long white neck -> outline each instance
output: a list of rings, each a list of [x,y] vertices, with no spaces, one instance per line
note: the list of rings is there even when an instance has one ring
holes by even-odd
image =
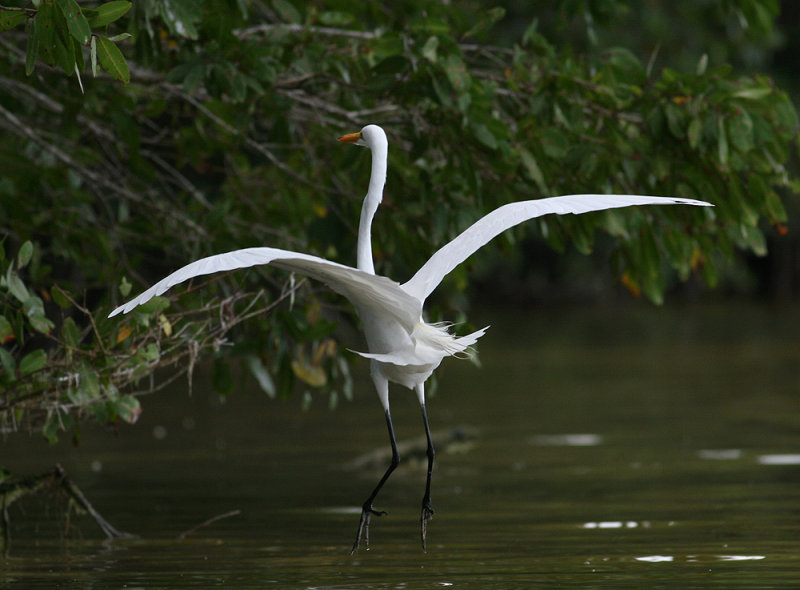
[[[370,147],[372,154],[372,166],[368,192],[363,202],[359,227],[357,251],[357,269],[374,275],[371,238],[371,227],[373,218],[381,201],[386,178],[387,169],[388,143],[382,131]]]

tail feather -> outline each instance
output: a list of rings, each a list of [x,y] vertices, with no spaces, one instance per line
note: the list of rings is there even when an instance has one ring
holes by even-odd
[[[470,334],[456,338],[448,331],[452,324],[446,323],[439,323],[437,324],[425,324],[426,329],[421,331],[415,331],[414,335],[418,343],[444,353],[444,356],[459,356],[459,353],[470,353],[470,349],[485,332],[488,328],[488,326]]]
[[[455,342],[459,344],[460,346],[469,347],[475,344],[479,338],[483,336],[490,326],[485,326],[485,327],[477,331],[465,336],[456,339]]]

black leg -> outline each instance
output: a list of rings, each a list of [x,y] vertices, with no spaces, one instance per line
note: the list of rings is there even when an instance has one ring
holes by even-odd
[[[431,437],[427,415],[424,402],[421,407],[425,430],[427,438],[427,450],[428,466],[425,493],[422,501],[421,520],[421,538],[423,551],[426,551],[426,545],[427,523],[433,516],[435,512],[431,505],[430,495],[432,474],[435,452]]]
[[[388,514],[384,511],[378,511],[373,508],[373,502],[383,486],[391,474],[399,464],[399,457],[390,411],[387,409],[385,413],[392,451],[392,457],[390,465],[367,500],[363,504],[357,536],[352,548],[351,555],[357,552],[363,536],[365,543],[365,548],[369,550],[369,528],[370,520],[372,515],[380,516]]]

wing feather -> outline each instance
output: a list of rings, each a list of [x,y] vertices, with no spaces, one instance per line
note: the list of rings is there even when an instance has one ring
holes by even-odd
[[[238,250],[203,258],[181,268],[161,280],[133,299],[112,311],[109,317],[128,312],[174,286],[195,277],[230,270],[268,264],[322,281],[335,291],[347,297],[358,310],[371,310],[380,309],[384,313],[389,313],[410,331],[420,319],[422,303],[400,288],[399,284],[385,277],[372,274],[314,256],[275,248],[258,247]]]
[[[548,214],[578,214],[588,212],[636,205],[679,204],[701,206],[713,206],[707,202],[689,199],[628,195],[581,194],[556,197],[511,203],[500,207],[483,217],[434,254],[409,281],[400,286],[403,290],[423,302],[440,283],[445,276],[485,244],[504,231],[525,221]]]

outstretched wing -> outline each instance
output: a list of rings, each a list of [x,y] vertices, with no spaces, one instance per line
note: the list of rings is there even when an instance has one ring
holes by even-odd
[[[256,247],[232,251],[204,258],[183,267],[158,282],[138,296],[111,312],[109,317],[128,312],[172,287],[191,278],[217,272],[268,264],[322,281],[335,291],[347,297],[358,310],[374,310],[390,314],[411,332],[421,316],[421,302],[400,288],[399,284],[385,277],[368,273],[315,256],[274,248]]]
[[[702,206],[714,206],[707,202],[689,199],[672,198],[631,195],[583,194],[555,197],[511,203],[500,207],[477,221],[449,243],[441,248],[424,264],[412,278],[400,286],[404,291],[423,302],[438,285],[447,274],[493,238],[510,228],[525,221],[548,214],[577,214],[594,211],[638,205],[675,204]]]

